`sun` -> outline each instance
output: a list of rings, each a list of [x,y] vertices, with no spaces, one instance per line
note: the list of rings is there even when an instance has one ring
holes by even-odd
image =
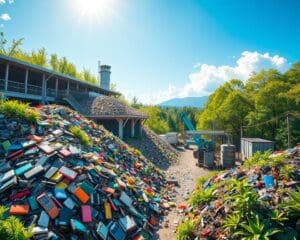
[[[115,2],[118,0],[75,0],[75,6],[80,15],[81,18],[88,19],[92,21],[104,20],[105,19],[109,18],[113,14],[115,6]]]

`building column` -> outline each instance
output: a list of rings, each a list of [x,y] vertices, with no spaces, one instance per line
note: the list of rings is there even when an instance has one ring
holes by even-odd
[[[57,98],[58,94],[58,78],[56,78],[55,87],[55,95]]]
[[[9,72],[9,66],[8,62],[6,66],[5,77],[5,91],[7,91],[8,87]]]
[[[69,79],[67,82],[67,95],[69,95],[70,88]]]
[[[135,125],[136,121],[137,120],[133,119],[131,121],[131,137],[134,137],[135,135]]]
[[[28,81],[29,71],[30,70],[26,69],[25,76],[25,94],[27,94],[28,88]]]
[[[45,74],[43,74],[42,81],[42,103],[45,104],[46,100],[46,85]]]
[[[79,91],[79,85],[78,83],[76,87],[77,91]]]
[[[123,119],[118,119],[119,131],[118,132],[120,133],[118,134],[120,139],[123,139]]]
[[[140,137],[142,137],[143,133],[142,134],[143,130],[143,124],[144,120],[141,119],[140,121],[139,130]]]

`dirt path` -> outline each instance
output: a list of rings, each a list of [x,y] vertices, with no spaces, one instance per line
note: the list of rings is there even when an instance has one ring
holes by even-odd
[[[187,199],[192,190],[194,189],[197,178],[204,175],[210,171],[196,166],[197,160],[193,156],[193,150],[186,150],[182,152],[182,153],[177,163],[170,166],[167,173],[173,177],[172,180],[177,180],[180,186],[175,188],[176,192],[175,201],[178,204],[186,202]],[[156,239],[165,240],[171,240],[176,239],[176,235],[175,231],[176,227],[180,221],[181,217],[177,207],[174,207],[165,218],[163,223],[161,224],[161,228],[158,230]]]

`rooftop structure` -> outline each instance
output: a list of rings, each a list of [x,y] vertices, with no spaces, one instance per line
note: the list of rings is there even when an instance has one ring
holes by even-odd
[[[148,116],[136,110],[125,105],[113,97],[121,94],[110,90],[110,71],[111,67],[107,65],[99,65],[100,82],[100,86],[95,85],[67,75],[52,71],[52,70],[6,56],[0,54],[0,92],[7,98],[15,98],[38,102],[43,104],[53,102],[63,104],[67,104],[77,111],[103,125],[109,130],[121,138],[126,137],[142,136],[142,123]]]
[[[84,93],[87,95],[91,92],[98,94],[110,96],[119,95],[119,93],[109,90],[109,88],[104,88],[70,76],[56,72],[52,70],[32,64],[10,57],[0,54],[0,91],[7,97],[19,98],[44,102],[55,102],[63,98],[68,98],[70,93]]]

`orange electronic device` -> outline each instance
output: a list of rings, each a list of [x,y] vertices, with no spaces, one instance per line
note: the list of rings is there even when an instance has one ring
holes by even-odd
[[[10,208],[9,214],[10,213],[12,215],[27,215],[29,212],[29,205],[12,205]]]
[[[74,194],[81,202],[85,204],[87,201],[88,203],[89,198],[90,198],[88,194],[87,194],[79,187],[77,187],[74,193]]]
[[[51,219],[55,219],[59,214],[59,210],[52,199],[45,193],[44,193],[36,198],[38,202],[48,214],[49,215]]]

